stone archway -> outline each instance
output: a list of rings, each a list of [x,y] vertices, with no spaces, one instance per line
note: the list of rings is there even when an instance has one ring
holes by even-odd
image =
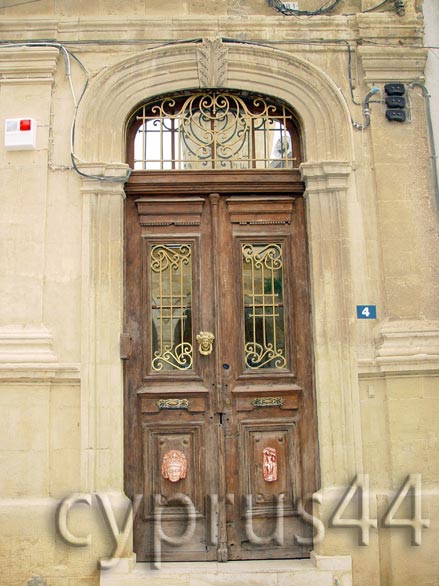
[[[337,87],[325,73],[308,62],[283,51],[257,45],[224,42],[217,40],[206,40],[203,44],[191,43],[181,43],[148,50],[124,60],[105,70],[94,79],[83,99],[76,124],[77,132],[76,143],[78,152],[83,159],[93,161],[123,161],[125,156],[124,132],[127,119],[131,111],[145,99],[157,95],[204,87],[252,91],[264,95],[271,95],[290,104],[299,115],[305,138],[305,160],[310,161],[337,161],[350,162],[352,158],[352,132],[349,112],[341,94]],[[99,128],[99,134],[86,132],[89,128]]]
[[[84,195],[83,256],[84,270],[82,328],[82,423],[83,435],[82,484],[85,491],[102,490],[123,491],[123,383],[118,341],[122,325],[123,288],[122,213],[123,184],[111,181],[111,177],[123,175],[127,166],[120,162],[106,164],[102,161],[123,161],[125,154],[125,126],[130,114],[139,103],[151,96],[193,88],[219,85],[225,88],[276,96],[291,105],[297,113],[303,129],[305,162],[301,168],[306,187],[313,317],[316,393],[319,427],[320,463],[322,488],[347,485],[361,464],[356,364],[350,340],[349,321],[352,292],[351,252],[345,244],[353,237],[351,201],[355,200],[355,185],[351,180],[353,152],[350,116],[339,90],[326,74],[311,64],[288,53],[268,47],[208,40],[202,44],[182,43],[152,49],[128,58],[105,70],[94,79],[82,102],[77,121],[76,149],[81,157],[94,163],[79,166],[85,173],[106,176],[109,181],[97,181],[83,177],[82,189]]]

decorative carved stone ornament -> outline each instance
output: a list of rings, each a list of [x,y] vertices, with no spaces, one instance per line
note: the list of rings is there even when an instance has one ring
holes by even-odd
[[[210,88],[225,87],[227,83],[228,49],[223,43],[221,38],[207,38],[203,40],[202,45],[197,48],[197,59],[199,83],[201,88]]]
[[[170,450],[165,454],[163,458],[161,471],[163,478],[167,479],[171,482],[177,482],[182,479],[186,478],[187,470],[187,461],[185,455],[181,451],[177,450]]]
[[[265,482],[275,482],[278,478],[277,457],[277,453],[276,449],[270,447],[266,447],[263,451],[263,474]]]

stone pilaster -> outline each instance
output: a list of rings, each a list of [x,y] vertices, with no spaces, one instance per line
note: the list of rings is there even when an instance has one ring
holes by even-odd
[[[119,352],[119,338],[122,331],[123,291],[123,214],[124,184],[120,181],[113,181],[111,177],[122,177],[126,172],[128,166],[121,164],[79,166],[85,175],[102,176],[107,180],[97,180],[83,176],[81,191],[83,195],[82,265],[81,361],[82,365],[81,389],[82,469],[82,485],[84,491],[110,490],[123,492],[123,391],[122,368]]]

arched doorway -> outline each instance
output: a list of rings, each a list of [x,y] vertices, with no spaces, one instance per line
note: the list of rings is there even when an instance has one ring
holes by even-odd
[[[126,188],[125,241],[125,330],[132,338],[132,351],[125,368],[125,490],[128,497],[142,496],[142,504],[134,525],[134,549],[140,562],[158,554],[154,538],[160,520],[162,559],[175,560],[224,560],[305,557],[311,548],[299,539],[307,534],[298,512],[299,504],[317,489],[316,429],[313,382],[304,191],[298,167],[301,162],[300,132],[296,116],[286,105],[266,96],[229,92],[180,93],[143,103],[131,116],[128,131],[128,161],[134,171]]]

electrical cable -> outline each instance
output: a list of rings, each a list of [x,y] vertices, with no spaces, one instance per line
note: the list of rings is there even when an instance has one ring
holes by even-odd
[[[26,0],[23,2],[21,2],[13,4],[5,5],[0,7],[2,9],[6,9],[14,7],[23,5],[24,4],[28,4],[35,3],[40,1],[42,0]]]
[[[316,16],[325,14],[330,12],[343,0],[334,0],[330,5],[325,7],[326,2],[318,9],[314,11],[301,10],[295,9],[291,9],[285,6],[284,2],[280,0],[268,0],[268,4],[276,10],[281,13],[287,16],[289,15],[300,16]]]
[[[439,215],[439,181],[437,165],[437,157],[435,145],[433,125],[432,120],[430,103],[431,95],[426,86],[422,83],[416,81],[409,84],[409,88],[419,87],[422,91],[426,104],[426,110],[428,130],[430,146],[434,183],[437,211]]]
[[[380,8],[390,1],[394,1],[392,0],[384,0],[376,6],[363,10],[362,13],[366,13],[374,11]]]

